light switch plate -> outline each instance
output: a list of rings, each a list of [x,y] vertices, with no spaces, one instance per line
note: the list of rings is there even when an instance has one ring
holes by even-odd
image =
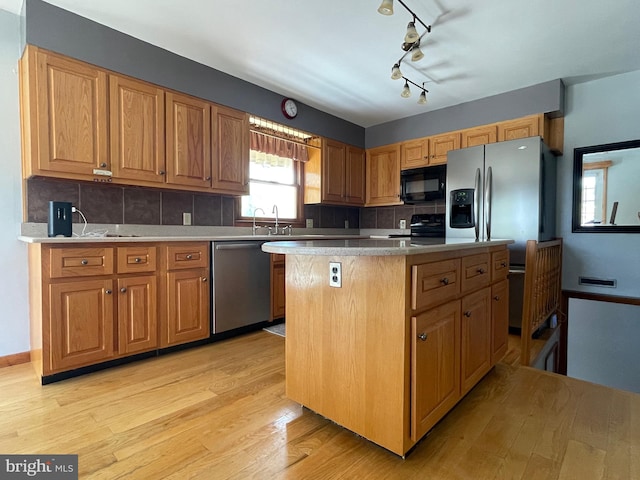
[[[313,219],[306,219],[306,228],[313,228]]]

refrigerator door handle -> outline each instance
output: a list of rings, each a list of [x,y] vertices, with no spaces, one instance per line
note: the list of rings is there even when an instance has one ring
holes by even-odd
[[[476,171],[475,181],[474,204],[474,214],[475,236],[477,242],[479,240],[480,232],[480,203],[481,181],[481,171],[478,167]]]
[[[486,240],[491,240],[491,218],[492,196],[492,168],[488,167],[485,180],[486,184],[485,191],[485,203],[486,235]]]

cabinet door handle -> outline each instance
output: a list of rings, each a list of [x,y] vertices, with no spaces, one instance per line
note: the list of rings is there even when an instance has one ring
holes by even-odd
[[[107,163],[103,162],[101,164],[100,162],[100,167],[103,168],[107,167]]]
[[[211,176],[206,176],[208,177],[205,177],[206,182],[207,181],[211,180]]]
[[[126,287],[123,287],[119,290],[123,293],[126,293],[127,290]]]
[[[208,281],[207,277],[202,277],[202,282],[207,282]]]
[[[503,267],[503,268],[507,266],[506,261],[505,263],[504,261],[500,263],[501,267]]]
[[[448,285],[449,283],[449,279],[446,277],[445,277],[441,279],[441,283],[444,285]]]
[[[465,317],[471,317],[472,314],[471,311],[465,311],[464,314]]]
[[[422,333],[418,335],[418,339],[422,341],[426,341],[428,337],[428,336],[425,332]]]
[[[81,262],[82,265],[86,265],[88,264],[88,260],[84,259],[82,259]]]
[[[159,173],[159,175],[165,175],[166,172],[163,170],[161,170],[157,173]]]
[[[499,295],[495,295],[497,296],[494,296],[494,300],[498,301],[500,300],[500,296]]]
[[[483,274],[487,271],[483,268],[478,268],[477,271],[477,273],[482,274]]]
[[[112,293],[112,290],[110,289],[108,289],[104,292],[109,295]]]

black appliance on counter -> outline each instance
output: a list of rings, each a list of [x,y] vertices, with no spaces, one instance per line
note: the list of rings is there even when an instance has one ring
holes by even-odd
[[[440,199],[444,199],[446,194],[446,165],[431,166],[405,170],[401,171],[401,199],[406,204],[418,204],[424,202]]]
[[[67,237],[72,237],[72,204],[69,202],[49,201],[48,231],[48,237],[55,237],[61,235]]]

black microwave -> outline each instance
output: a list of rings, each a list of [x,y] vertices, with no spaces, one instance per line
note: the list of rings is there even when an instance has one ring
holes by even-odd
[[[405,170],[401,171],[401,200],[408,204],[413,204],[428,201],[436,200],[445,198],[446,190],[446,165],[431,166]]]

